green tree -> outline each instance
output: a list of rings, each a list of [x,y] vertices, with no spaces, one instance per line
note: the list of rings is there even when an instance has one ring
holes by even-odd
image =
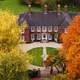
[[[49,8],[49,10],[54,10],[56,5],[56,0],[42,0],[42,4],[45,5],[43,4],[47,4]]]

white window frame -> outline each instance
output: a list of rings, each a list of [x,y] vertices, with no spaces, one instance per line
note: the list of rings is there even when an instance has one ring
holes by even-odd
[[[41,40],[41,34],[37,34],[37,40]]]
[[[58,32],[58,26],[54,26],[54,32]]]
[[[37,32],[41,32],[41,26],[37,26]]]
[[[58,33],[55,33],[54,37],[54,41],[56,41],[57,43],[59,35]]]
[[[31,26],[31,32],[35,32],[35,26]]]
[[[52,32],[52,26],[49,26],[48,28],[48,32]]]
[[[35,39],[35,34],[31,34],[31,41],[34,41]]]
[[[47,32],[47,26],[42,26],[42,32]]]
[[[52,40],[52,35],[50,34],[48,34],[48,40]]]

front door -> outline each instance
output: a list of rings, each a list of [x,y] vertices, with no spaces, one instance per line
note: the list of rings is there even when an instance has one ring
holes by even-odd
[[[47,42],[47,33],[42,33],[42,42]]]

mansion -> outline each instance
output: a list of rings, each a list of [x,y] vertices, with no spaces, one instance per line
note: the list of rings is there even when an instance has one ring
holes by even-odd
[[[44,7],[44,12],[33,12],[31,11],[31,7],[29,4],[29,12],[20,14],[19,17],[18,22],[20,26],[25,20],[26,24],[26,29],[22,32],[21,33],[21,38],[23,42],[36,42],[34,41],[45,42],[54,41],[59,42],[60,40],[60,35],[64,32],[66,32],[66,29],[69,24],[73,18],[73,17],[77,15],[76,13],[71,13],[67,12],[67,6],[65,6],[65,8],[64,12],[60,12],[60,5],[58,6],[58,10],[54,12],[52,11],[48,11],[47,6],[46,4]]]

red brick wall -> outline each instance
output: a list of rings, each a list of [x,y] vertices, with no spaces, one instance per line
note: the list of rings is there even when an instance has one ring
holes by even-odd
[[[24,34],[25,40],[25,42],[31,42],[30,35],[30,28],[28,26],[25,30]]]

